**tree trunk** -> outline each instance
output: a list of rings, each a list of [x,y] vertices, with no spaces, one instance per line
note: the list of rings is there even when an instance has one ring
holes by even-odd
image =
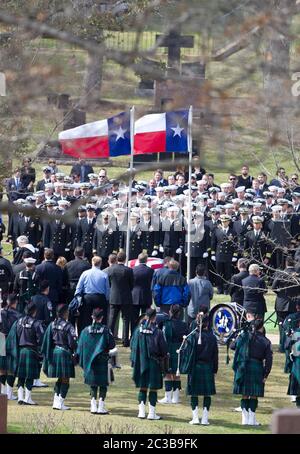
[[[85,108],[88,106],[90,111],[92,106],[95,106],[100,99],[100,95],[102,83],[103,69],[103,64],[104,54],[100,55],[102,56],[89,54],[88,59],[85,78],[84,83],[84,98],[82,104]]]

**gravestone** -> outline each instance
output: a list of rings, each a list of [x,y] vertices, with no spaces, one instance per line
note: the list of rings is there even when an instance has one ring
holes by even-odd
[[[162,63],[149,59],[143,58],[138,61],[139,67],[135,72],[141,79],[138,87],[135,91],[136,96],[149,97],[154,97],[154,90],[155,80],[157,80],[161,77],[163,79],[166,67]]]
[[[285,409],[282,409],[274,412],[272,416],[271,429],[273,434],[300,434],[300,412],[298,408],[294,409],[289,408]]]
[[[159,47],[164,47],[168,49],[168,75],[171,76],[175,74],[180,74],[180,64],[181,48],[194,48],[194,36],[182,36],[179,31],[172,30],[169,34],[165,36],[161,35],[156,35],[156,42],[161,41],[159,44]]]
[[[86,123],[86,112],[82,110],[75,108],[70,108],[69,110],[64,112],[63,129],[64,130],[66,130],[71,129]]]

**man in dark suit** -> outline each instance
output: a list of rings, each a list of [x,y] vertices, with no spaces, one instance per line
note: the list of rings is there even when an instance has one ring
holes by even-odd
[[[140,314],[146,313],[146,310],[150,307],[152,303],[152,299],[151,284],[154,272],[154,270],[147,266],[148,255],[144,253],[140,253],[138,257],[139,264],[133,268],[134,286],[132,292],[132,302],[133,300],[132,312],[131,332],[132,334],[137,324]]]
[[[280,340],[279,345],[282,345],[281,341],[283,333],[281,326],[281,324],[289,314],[296,312],[296,301],[300,294],[300,276],[297,272],[295,268],[295,263],[292,257],[288,256],[286,260],[286,267],[284,271],[280,270],[276,272],[274,276],[274,280],[272,285],[272,289],[276,294],[275,309],[277,316],[277,320],[279,324]]]
[[[51,183],[51,178],[50,180],[51,174],[51,168],[47,166],[43,168],[44,177],[43,179],[38,181],[36,187],[36,191],[44,191],[45,189],[45,184],[47,183]]]
[[[232,228],[228,226],[232,218],[227,215],[223,215],[220,217],[222,225],[213,231],[211,241],[211,260],[216,263],[217,282],[218,292],[220,294],[228,294],[228,286],[233,273],[232,263],[236,263],[238,249],[236,241],[236,235]]]
[[[110,301],[110,306],[109,327],[113,333],[114,331],[116,322],[120,311],[121,311],[123,320],[123,325],[122,342],[124,347],[129,347],[129,329],[131,320],[132,300],[132,294],[134,279],[133,270],[125,265],[126,257],[125,252],[119,252],[117,255],[117,264],[110,267],[105,271],[108,275],[111,289],[109,303]]]
[[[242,280],[242,284],[244,293],[244,301],[243,305],[246,311],[250,312],[254,314],[259,318],[264,319],[264,315],[267,311],[266,300],[265,302],[264,294],[266,294],[268,290],[265,282],[260,276],[260,268],[258,264],[251,264],[249,268],[249,276]]]
[[[101,223],[97,223],[93,240],[93,253],[101,257],[102,259],[102,269],[107,268],[108,264],[108,259],[109,255],[113,253],[117,248],[116,240],[117,240],[112,218],[106,210],[101,213]]]
[[[93,167],[90,165],[85,163],[87,162],[83,159],[80,159],[78,164],[75,164],[72,168],[70,174],[71,177],[74,174],[79,174],[80,176],[80,182],[89,182],[89,178],[88,175],[94,173]]]
[[[229,294],[231,297],[231,301],[237,303],[241,305],[243,305],[244,299],[244,293],[242,285],[243,278],[244,279],[249,276],[245,259],[240,259],[238,260],[237,267],[239,271],[240,272],[234,275],[233,275],[231,279],[231,283],[229,287]]]
[[[62,291],[63,279],[63,272],[61,268],[54,263],[54,252],[51,248],[44,251],[44,260],[41,264],[36,267],[36,271],[37,279],[40,282],[46,280],[49,282],[49,298],[53,305],[53,313],[56,314],[56,307],[59,302]]]

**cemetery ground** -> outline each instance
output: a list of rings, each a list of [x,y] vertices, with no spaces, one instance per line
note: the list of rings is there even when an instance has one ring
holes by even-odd
[[[277,352],[278,348],[278,336],[273,335],[278,332],[272,323],[267,323],[267,333],[277,342],[273,344],[274,356],[273,368],[266,384],[265,398],[259,400],[257,419],[262,425],[256,428],[248,426],[241,426],[241,414],[232,410],[240,404],[239,396],[233,396],[232,392],[233,374],[232,368],[233,352],[230,352],[230,363],[226,366],[226,350],[225,346],[220,346],[219,369],[216,379],[217,395],[212,397],[212,403],[209,426],[192,426],[188,424],[191,417],[190,399],[185,394],[186,376],[182,376],[182,403],[178,405],[165,405],[157,404],[157,413],[164,418],[160,421],[138,420],[137,415],[137,390],[131,378],[132,374],[129,357],[130,350],[119,345],[119,358],[122,369],[115,369],[115,382],[109,387],[106,404],[110,414],[105,416],[91,415],[89,411],[90,402],[89,387],[83,384],[82,370],[76,366],[76,378],[71,380],[70,390],[65,403],[71,407],[70,411],[61,412],[52,410],[54,379],[47,379],[42,373],[41,380],[48,384],[48,388],[33,389],[33,400],[37,402],[39,406],[19,406],[16,401],[10,401],[8,405],[8,432],[13,433],[22,433],[49,434],[58,433],[74,434],[78,433],[93,434],[133,434],[137,433],[156,434],[246,434],[250,433],[261,434],[270,433],[269,426],[273,410],[284,408],[295,408],[287,395],[288,375],[283,373],[284,355]],[[267,296],[269,314],[273,311],[275,295],[271,293]],[[216,295],[213,304],[229,301],[228,297]],[[158,396],[163,398],[164,390],[160,390]],[[201,398],[198,399],[201,407]]]

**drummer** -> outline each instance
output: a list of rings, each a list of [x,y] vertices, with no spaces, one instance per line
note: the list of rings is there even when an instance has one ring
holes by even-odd
[[[258,404],[258,397],[264,397],[264,389],[265,383],[271,371],[273,359],[272,346],[270,340],[265,337],[264,331],[263,320],[255,316],[255,314],[248,312],[247,319],[249,323],[249,327],[240,332],[239,336],[232,342],[231,347],[235,352],[233,364],[233,369],[235,373],[233,393],[242,395],[241,401],[242,415],[242,425],[247,425],[256,426],[260,425],[256,419],[256,411]]]
[[[177,352],[182,342],[183,338],[188,332],[188,324],[180,320],[181,313],[181,309],[179,305],[171,305],[169,313],[169,318],[164,319],[162,330],[167,343],[169,356],[169,370],[165,377],[165,397],[157,402],[164,404],[178,404],[180,401],[179,393],[180,395],[181,384],[180,375],[177,375],[178,357]]]

